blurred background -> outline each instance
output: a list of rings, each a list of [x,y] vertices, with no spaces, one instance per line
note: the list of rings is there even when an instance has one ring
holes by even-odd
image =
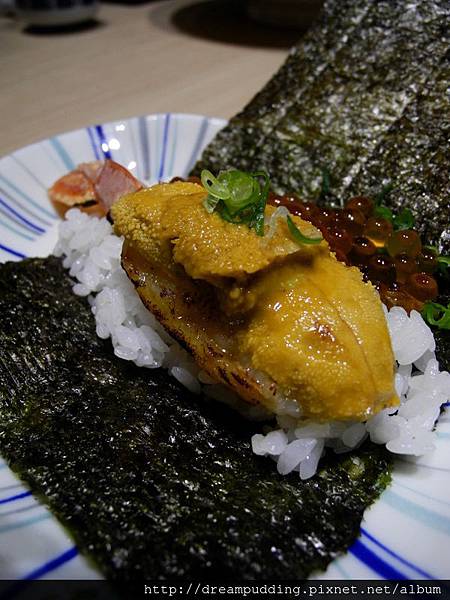
[[[319,12],[322,4],[320,0],[178,0],[102,2],[95,0],[0,0],[0,82],[2,89],[0,96],[1,155],[37,140],[63,131],[116,119],[155,112],[187,112],[228,118],[240,110],[271,76],[285,59],[288,49],[303,35]]]

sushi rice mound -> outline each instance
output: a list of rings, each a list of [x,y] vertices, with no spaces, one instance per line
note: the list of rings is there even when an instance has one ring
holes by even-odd
[[[327,447],[338,453],[345,452],[359,446],[368,436],[374,443],[383,444],[393,453],[420,456],[433,450],[436,435],[433,430],[443,404],[450,399],[450,373],[440,370],[434,353],[435,345],[433,334],[418,312],[412,311],[409,317],[403,308],[395,307],[385,312],[396,362],[395,386],[402,403],[398,407],[385,409],[364,423],[339,422],[321,423],[302,423],[288,415],[277,416],[277,428],[253,436],[251,442],[254,454],[272,457],[276,462],[279,473],[284,475],[296,470],[302,479],[308,479],[315,474],[319,460]],[[91,217],[77,209],[71,209],[66,214],[66,220],[60,224],[59,240],[54,251],[55,256],[64,256],[63,265],[77,282],[73,287],[74,294],[88,297],[96,322],[96,334],[103,339],[111,338],[115,355],[121,359],[133,361],[139,367],[164,368],[193,393],[202,393],[235,406],[240,402],[233,393],[216,383],[198,367],[189,354],[167,334],[151,313],[145,308],[120,263],[123,240],[115,235],[109,222],[104,218]],[[247,416],[258,417],[258,409],[247,408]]]

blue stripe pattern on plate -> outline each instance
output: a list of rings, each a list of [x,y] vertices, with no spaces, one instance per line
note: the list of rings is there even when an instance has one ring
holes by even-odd
[[[78,555],[78,551],[76,547],[72,547],[28,573],[22,578],[22,580],[12,585],[0,596],[0,600],[9,600],[19,595],[26,589],[28,581],[39,579],[53,572],[63,565],[72,560]]]
[[[13,256],[20,258],[26,258],[26,255],[21,252],[15,250],[0,243],[0,249],[5,251]]]
[[[70,155],[59,138],[54,137],[49,140],[51,144],[67,170],[68,171],[73,170],[76,166]]]
[[[58,219],[57,215],[52,211],[43,206],[34,200],[26,193],[16,185],[8,178],[3,175],[0,175],[0,180],[17,195],[19,196],[29,204],[35,208],[36,208],[45,215],[53,219]],[[1,189],[2,193],[7,194],[7,193],[2,187]],[[47,221],[43,221],[47,226],[51,224]],[[45,195],[45,201],[48,203],[46,193]],[[15,201],[19,204],[17,200]]]
[[[0,206],[7,210],[6,214],[10,213],[15,217],[19,224],[23,223],[30,229],[34,232],[41,233],[45,233],[45,229],[41,228],[40,226],[36,225],[30,221],[22,215],[16,210],[7,203],[4,199],[0,197]]]
[[[142,116],[138,118],[138,127],[140,146],[143,164],[142,168],[143,178],[149,180],[151,175],[150,170],[150,145],[148,136],[147,125],[147,121],[146,117]]]
[[[165,172],[165,166],[167,146],[168,136],[170,124],[170,119],[171,115],[169,113],[164,116],[164,125],[162,145],[161,151],[160,164],[158,174],[158,178],[160,181],[163,180]]]
[[[30,236],[14,227],[1,219],[0,220],[0,224],[3,228],[20,237],[28,241],[32,241],[36,238]]]
[[[29,497],[32,495],[30,491],[26,491],[3,499],[0,499],[0,505],[13,502],[24,498]]]
[[[380,575],[385,579],[404,580],[408,578],[403,573],[394,568],[377,555],[359,540],[357,540],[348,551],[370,568],[376,573]]]
[[[109,148],[103,129],[101,125],[96,125],[95,127],[95,131],[96,131],[100,141],[100,147],[105,158],[111,159],[111,155],[109,149]]]
[[[12,515],[21,514],[37,508],[41,509],[43,507],[33,499],[33,503],[24,507],[17,508],[11,509],[13,510],[4,511],[0,513],[0,524],[2,518],[11,516]]]
[[[427,579],[435,579],[432,575],[421,569],[409,561],[406,560],[383,544],[376,538],[368,532],[363,528],[361,528],[361,532],[362,536],[367,538],[373,542],[377,546],[396,559],[400,562],[414,570],[421,576]]]
[[[100,155],[98,151],[97,146],[94,135],[92,129],[90,127],[85,129],[88,135],[91,146],[93,150],[94,156],[96,160],[100,160]]]
[[[32,580],[41,578],[57,569],[60,566],[75,558],[78,554],[78,549],[74,546],[47,562],[42,565],[31,572],[24,576],[23,580]]]

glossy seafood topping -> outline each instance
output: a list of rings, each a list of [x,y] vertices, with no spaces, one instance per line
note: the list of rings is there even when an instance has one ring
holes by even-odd
[[[393,356],[386,324],[378,294],[371,284],[363,282],[361,272],[340,263],[324,241],[316,245],[299,245],[291,237],[285,220],[278,220],[272,235],[259,236],[247,227],[226,222],[217,215],[208,213],[202,205],[207,193],[202,186],[187,181],[160,185],[124,197],[111,207],[116,233],[125,237],[123,264],[144,302],[168,330],[191,350],[199,364],[216,380],[224,383],[250,403],[259,403],[274,413],[285,413],[316,420],[349,419],[362,420],[384,408],[399,402],[393,387]],[[317,231],[310,223],[293,216],[296,227],[307,237],[317,235]],[[269,220],[275,209],[268,205],[265,216]]]
[[[423,246],[418,232],[413,229],[414,219],[411,213],[405,210],[394,216],[387,207],[377,205],[370,198],[362,196],[350,198],[342,209],[319,206],[311,202],[303,202],[295,195],[276,195],[272,193],[269,198],[269,203],[275,206],[285,206],[294,214],[310,222],[318,228],[339,260],[349,265],[357,266],[362,272],[366,281],[370,280],[378,291],[383,302],[390,308],[394,306],[402,306],[409,312],[413,310],[422,311],[425,302],[433,300],[438,296],[438,286],[434,275],[439,268],[438,255],[433,248]],[[380,209],[387,213],[384,218]]]

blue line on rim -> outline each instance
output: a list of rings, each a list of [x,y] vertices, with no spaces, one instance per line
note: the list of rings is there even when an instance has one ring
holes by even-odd
[[[91,127],[86,128],[86,129],[94,154],[96,160],[100,160],[100,156],[97,147],[93,132],[92,131]]]
[[[34,224],[19,213],[1,198],[0,199],[0,206],[3,206],[6,210],[12,214],[20,221],[27,225],[29,229],[31,229],[35,232],[41,233],[45,233],[46,230]]]
[[[170,118],[171,116],[169,112],[165,116],[164,126],[163,139],[159,171],[158,176],[158,180],[162,180],[164,175],[166,155],[168,137],[168,133],[170,124]]]
[[[9,525],[0,526],[0,534],[7,533],[18,529],[22,529],[28,527],[37,523],[51,519],[52,517],[50,513],[44,513],[46,514],[39,515],[22,520],[24,521],[19,521],[15,523],[7,524]]]
[[[405,489],[411,492],[434,502],[442,504],[446,506],[450,506],[450,502],[448,502],[427,494],[418,490],[405,485],[396,480],[395,479],[393,486],[395,488],[399,487],[403,489]]]
[[[25,239],[28,241],[34,241],[35,238],[31,237],[18,229],[12,226],[0,219],[0,225],[6,229],[12,232],[16,235]],[[9,217],[15,224],[16,222],[10,217]],[[2,213],[5,214],[6,216],[6,213]]]
[[[100,147],[105,158],[111,159],[111,156],[103,129],[101,125],[96,125],[95,128],[96,131],[100,141]]]
[[[22,484],[20,483],[16,483],[18,484],[12,484],[4,486],[0,486],[0,491],[4,491],[20,487],[22,487]],[[6,465],[2,464],[1,463],[0,468],[6,467]]]
[[[59,157],[68,171],[74,170],[76,166],[69,154],[61,142],[58,138],[50,138],[49,141],[56,151]]]
[[[147,124],[146,117],[142,116],[138,118],[138,126],[139,138],[141,147],[143,163],[143,176],[146,180],[150,179],[150,147],[147,128]]]
[[[18,164],[33,180],[36,183],[46,192],[47,190],[46,186],[43,183],[35,174],[31,169],[30,169],[20,160],[13,154],[9,157]]]
[[[436,579],[434,576],[423,570],[418,567],[400,556],[387,547],[374,537],[365,530],[366,529],[361,528],[362,535],[366,537],[379,547],[402,563],[414,570],[421,575],[428,579]]]
[[[176,175],[178,174],[173,172],[173,168],[175,159],[177,143],[178,126],[177,119],[173,120],[173,130],[171,146],[171,154],[169,162],[168,173],[172,175]]]
[[[201,148],[203,144],[207,129],[208,129],[209,122],[208,118],[204,117],[195,143],[190,157],[186,166],[186,168],[183,174],[184,177],[187,177],[200,153]]]
[[[45,563],[25,576],[24,575],[23,580],[32,580],[40,578],[56,569],[60,566],[68,562],[74,558],[78,555],[78,551],[75,546],[51,560]]]
[[[18,494],[2,499],[0,499],[0,505],[16,501],[21,499],[24,498],[32,496],[31,492],[27,491],[26,492],[22,492]]]
[[[339,563],[340,562],[336,562],[332,564],[334,565],[333,566],[340,574],[342,576],[346,579],[349,580],[353,579],[349,574]]]
[[[3,250],[8,253],[19,258],[26,258],[26,255],[24,254],[7,247],[0,243],[0,249]],[[3,468],[3,465],[0,465],[0,468]]]
[[[18,581],[6,589],[4,593],[0,595],[0,600],[9,600],[18,595],[27,587],[27,582],[33,580],[38,579],[54,571],[59,567],[73,559],[78,555],[78,551],[76,547],[73,547],[59,555],[30,572],[24,576],[23,576],[21,581]]]
[[[43,227],[47,226],[52,226],[52,222],[47,218],[45,218],[37,213],[36,211],[25,204],[22,200],[18,198],[16,194],[12,193],[5,188],[5,186],[0,185],[0,195],[2,195],[6,202],[7,202],[17,210],[20,210],[23,215],[39,226]]]
[[[49,217],[53,219],[58,219],[57,215],[53,212],[51,212],[32,199],[32,198],[3,175],[0,175],[0,179],[10,188],[17,194],[19,195],[30,204],[42,212]],[[48,221],[44,223],[49,224]]]
[[[360,540],[356,540],[353,545],[349,548],[349,552],[366,565],[385,579],[392,580],[407,580],[408,577],[390,565],[378,556],[371,550],[364,545]]]
[[[6,511],[0,513],[0,524],[1,522],[1,518],[30,511],[30,510],[38,508],[42,509],[43,507],[39,503],[35,501],[34,503],[27,506]],[[15,524],[9,524],[5,527],[13,527],[11,526]],[[3,530],[1,525],[0,528],[0,532],[4,531]]]
[[[390,490],[385,490],[382,497],[384,502],[399,511],[407,514],[416,520],[422,522],[428,527],[448,536],[450,536],[450,518],[446,516],[422,506],[412,501],[401,496]]]

